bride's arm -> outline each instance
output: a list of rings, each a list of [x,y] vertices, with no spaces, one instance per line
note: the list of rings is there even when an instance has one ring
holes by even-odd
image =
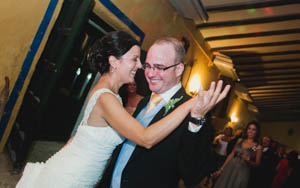
[[[159,121],[153,124],[147,128],[145,128],[125,110],[116,97],[109,93],[103,93],[99,98],[96,105],[101,109],[101,113],[104,119],[118,132],[126,138],[131,140],[137,144],[146,148],[150,148],[171,133],[183,121],[193,107],[193,114],[199,117],[201,116],[203,117],[215,104],[221,100],[226,96],[228,92],[230,87],[228,85],[221,94],[222,82],[219,82],[217,88],[213,82],[209,91],[200,91],[201,94],[187,101],[178,107],[171,113],[167,116],[163,118]]]
[[[139,145],[149,149],[154,145],[160,141],[173,131],[182,122],[189,112],[193,104],[192,99],[189,100],[176,109],[169,115],[165,117],[159,121],[150,126],[146,128],[138,121],[134,118],[125,110],[116,97],[109,93],[103,93],[99,99],[96,105],[100,105],[102,109],[103,118],[119,133],[128,139],[129,139]]]

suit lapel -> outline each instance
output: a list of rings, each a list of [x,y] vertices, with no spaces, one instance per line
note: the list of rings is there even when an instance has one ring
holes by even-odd
[[[146,151],[147,149],[144,148],[137,145],[130,158],[128,162],[128,164],[136,158],[142,151]],[[164,117],[165,109],[165,107],[163,107],[155,116],[151,121],[149,124],[150,125],[156,122],[162,118]],[[151,96],[143,98],[146,100],[140,102],[141,106],[137,107],[137,109],[135,113],[134,112],[135,117],[134,115],[135,118],[142,109],[143,109],[150,99],[150,97]],[[182,96],[184,96],[184,98],[189,97],[186,93],[183,87],[177,91],[172,97],[171,99],[178,98]],[[184,100],[181,100],[177,103],[176,103],[174,108],[170,109],[166,115],[165,116],[169,114],[171,112],[179,105],[185,101],[186,101],[186,99],[182,99]]]
[[[155,122],[160,120],[160,119],[164,117],[165,111],[165,107],[163,107],[155,116],[151,121],[149,125],[150,125]],[[171,98],[171,99],[180,98],[182,96],[186,95],[186,93],[183,87],[181,87]],[[186,100],[182,100],[180,101],[174,105],[174,108],[170,109],[165,116],[166,116],[171,112],[179,105],[184,101]]]
[[[150,96],[147,96],[143,98],[138,104],[134,113],[133,112],[133,117],[135,117],[135,119],[140,112],[147,104],[150,99]]]

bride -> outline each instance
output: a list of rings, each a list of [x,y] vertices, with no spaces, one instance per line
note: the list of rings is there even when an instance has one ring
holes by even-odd
[[[44,163],[27,163],[22,176],[16,187],[23,188],[89,188],[94,186],[101,177],[106,164],[116,146],[122,143],[125,138],[131,140],[137,144],[146,148],[150,148],[163,139],[175,129],[184,119],[192,109],[194,114],[206,112],[227,95],[230,87],[226,87],[221,94],[222,82],[219,82],[215,89],[215,83],[211,84],[210,92],[200,91],[198,96],[190,99],[164,118],[146,129],[123,108],[120,96],[116,93],[123,84],[133,82],[137,70],[142,67],[140,60],[140,44],[131,36],[125,32],[120,31],[110,33],[95,42],[88,55],[88,62],[93,70],[100,72],[102,76],[90,93],[83,119],[74,137],[59,151]]]

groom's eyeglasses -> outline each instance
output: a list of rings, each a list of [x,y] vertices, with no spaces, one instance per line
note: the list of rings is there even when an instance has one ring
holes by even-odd
[[[156,64],[155,63],[152,67],[149,63],[145,63],[144,65],[143,63],[143,68],[144,70],[148,69],[152,69],[153,71],[157,71],[161,72],[165,71],[170,68],[179,65],[177,64],[181,64],[179,63],[169,66],[166,66],[168,67],[162,65]]]

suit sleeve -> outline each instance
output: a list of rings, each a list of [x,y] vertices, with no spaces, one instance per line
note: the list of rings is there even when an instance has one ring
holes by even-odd
[[[178,156],[178,167],[185,184],[188,187],[199,184],[202,180],[205,177],[209,174],[210,168],[210,162],[209,160],[212,153],[213,129],[210,118],[207,118],[207,121],[200,130],[200,131],[196,133],[190,132],[187,127],[183,133],[181,137],[181,143],[180,150]],[[187,126],[188,127],[188,120],[186,120]]]

